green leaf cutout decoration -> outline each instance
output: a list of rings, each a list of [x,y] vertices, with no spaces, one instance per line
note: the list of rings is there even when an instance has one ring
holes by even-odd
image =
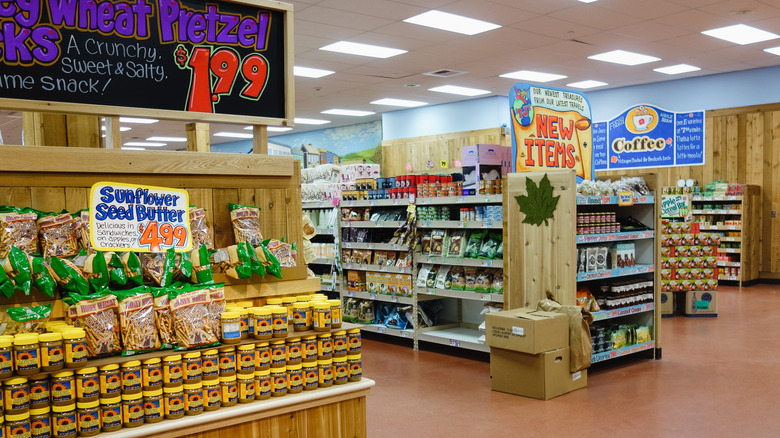
[[[548,219],[552,218],[558,203],[560,196],[552,196],[553,192],[553,188],[549,181],[546,173],[537,186],[530,178],[526,177],[526,183],[527,195],[523,195],[515,196],[521,212],[527,215],[522,222],[534,225],[541,226],[543,221],[545,225],[549,225]]]

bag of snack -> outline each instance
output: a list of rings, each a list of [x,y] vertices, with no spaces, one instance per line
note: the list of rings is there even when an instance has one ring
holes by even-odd
[[[7,275],[13,282],[16,288],[24,292],[25,295],[29,295],[31,290],[32,280],[32,265],[31,258],[27,253],[16,247],[11,247],[8,257],[0,261],[4,270]]]
[[[260,207],[247,206],[230,203],[228,204],[236,243],[249,241],[252,245],[256,247],[262,242],[263,238],[259,221]]]
[[[206,246],[210,251],[214,249],[213,239],[210,233],[206,219],[206,210],[190,205],[189,208],[189,217],[191,233],[193,248],[196,248],[202,245]]]
[[[466,243],[465,234],[465,230],[457,229],[450,231],[448,238],[447,249],[445,253],[445,257],[463,257],[465,250]]]
[[[232,245],[226,248],[219,249],[212,255],[211,260],[214,265],[224,264],[225,268],[224,272],[231,278],[242,279],[246,279],[251,278],[253,272],[252,267],[252,258],[245,242],[241,242],[235,245]]]
[[[191,281],[196,284],[201,283],[213,283],[213,272],[210,260],[209,251],[205,245],[201,245],[190,252],[190,258],[192,265]]]
[[[451,290],[465,290],[466,281],[465,277],[464,268],[460,266],[453,266],[450,272]]]
[[[465,281],[465,285],[464,290],[469,291],[476,291],[476,287],[477,275],[478,268],[474,267],[467,266],[464,267]]]
[[[174,271],[178,280],[185,281],[190,281],[192,276],[193,270],[193,265],[190,256],[190,252],[176,252],[175,255],[175,263],[176,267]]]
[[[89,254],[95,252],[95,250],[91,243],[90,236],[91,228],[90,217],[90,213],[88,209],[82,209],[72,215],[74,219],[74,229],[77,235],[77,239],[81,248],[85,250]]]
[[[42,253],[44,257],[70,257],[78,254],[80,247],[74,227],[73,217],[67,213],[41,213],[37,222],[39,231]]]
[[[488,237],[484,240],[480,248],[479,254],[479,258],[484,259],[495,259],[498,252],[499,245],[502,243],[503,235],[500,233],[490,233]]]
[[[83,272],[70,260],[58,258],[50,258],[48,260],[52,269],[53,275],[58,284],[62,287],[64,291],[71,293],[85,294],[89,293],[89,283]]]
[[[129,286],[143,286],[143,269],[139,258],[135,252],[126,252],[125,253],[121,253],[120,258],[122,264],[128,281],[127,282]]]
[[[4,335],[11,335],[19,333],[36,333],[41,334],[46,332],[46,324],[50,316],[52,309],[52,305],[47,304],[38,306],[32,306],[12,307],[5,310],[12,322],[5,326]]]
[[[123,264],[118,254],[111,252],[103,253],[109,274],[110,283],[109,283],[112,288],[122,288],[127,284],[128,280]]]
[[[6,258],[8,255],[12,246],[16,247],[28,254],[38,254],[38,234],[37,221],[38,215],[36,211],[28,208],[20,209],[9,206],[0,206],[0,258]]]
[[[431,245],[430,256],[442,256],[444,253],[444,242],[446,235],[446,230],[437,229],[431,231]]]
[[[286,243],[284,240],[269,239],[264,241],[263,243],[271,254],[273,254],[279,262],[280,267],[296,267],[296,262],[297,252],[295,244]],[[370,250],[367,250],[364,256],[364,261],[366,264],[370,264]]]
[[[220,283],[209,285],[207,288],[209,292],[209,298],[208,311],[210,312],[212,320],[218,322],[213,325],[213,332],[217,339],[222,339],[221,322],[221,314],[225,311],[226,303],[224,293],[224,283]]]
[[[119,303],[120,330],[123,347],[123,355],[127,356],[132,354],[160,349],[162,346],[155,322],[153,295],[147,291],[145,287],[138,287],[130,290],[115,292]]]
[[[473,259],[478,258],[483,239],[484,239],[488,231],[484,230],[478,230],[472,232],[469,236],[467,240],[466,248],[464,253],[464,257]]]
[[[43,257],[32,257],[32,281],[36,288],[40,291],[51,297],[52,298],[57,285],[51,266]]]
[[[161,341],[166,348],[176,345],[173,324],[173,318],[169,304],[169,295],[168,297],[169,288],[158,288],[150,287],[149,290],[153,297],[154,322]]]
[[[143,279],[152,282],[156,285],[161,287],[165,287],[172,284],[176,274],[176,254],[174,248],[170,248],[165,252],[143,253],[141,259],[143,270]]]
[[[96,252],[89,255],[83,250],[84,254],[77,257],[73,260],[77,267],[80,264],[76,260],[83,258],[83,266],[82,270],[93,290],[100,291],[107,289],[110,282],[110,276],[105,256],[102,252]]]
[[[120,353],[122,350],[119,325],[117,314],[118,304],[116,296],[107,292],[97,292],[85,295],[71,294],[76,301],[75,306],[75,314],[81,327],[85,329],[88,357],[95,357]]]
[[[15,287],[12,280],[8,276],[4,269],[0,269],[0,292],[7,298],[11,298],[15,290]]]
[[[259,247],[255,249],[258,261],[264,266],[266,272],[277,277],[277,278],[282,279],[281,270],[281,266],[278,259],[271,253],[265,245],[261,243]]]
[[[210,302],[208,289],[193,286],[180,289],[173,289],[169,291],[169,304],[173,318],[174,335],[179,349],[184,349],[217,343],[219,339],[215,336],[214,324],[219,324],[220,320],[213,320],[209,307]]]

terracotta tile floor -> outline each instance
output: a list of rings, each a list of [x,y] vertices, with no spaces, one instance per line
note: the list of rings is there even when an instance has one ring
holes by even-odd
[[[602,369],[590,374],[588,387],[545,402],[489,390],[489,363],[426,351],[415,352],[409,347],[364,340],[364,374],[377,382],[367,400],[368,436],[372,438],[512,436],[645,437],[780,437],[780,412],[776,404],[780,402],[780,285],[757,285],[749,288],[722,287],[719,297],[719,314],[717,318],[664,318],[661,325],[662,360],[646,360],[619,367]]]

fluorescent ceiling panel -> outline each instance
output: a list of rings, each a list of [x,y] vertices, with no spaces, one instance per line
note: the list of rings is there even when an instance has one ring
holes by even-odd
[[[500,77],[505,78],[528,81],[539,82],[543,83],[561,79],[565,78],[568,76],[558,74],[539,72],[523,70],[513,72],[500,75]]]
[[[577,0],[583,3],[591,3],[596,1],[598,0]]]
[[[771,40],[780,37],[776,34],[753,27],[742,24],[729,26],[703,31],[700,33],[713,37],[737,44],[744,45]]]
[[[289,131],[293,129],[292,127],[274,126],[267,126],[267,131],[272,132],[284,132]],[[247,130],[252,130],[254,126],[248,126],[243,129]]]
[[[609,85],[606,83],[601,81],[593,80],[586,80],[567,84],[568,87],[576,88],[581,89],[587,89],[604,86]]]
[[[685,73],[702,70],[698,67],[685,64],[678,64],[670,66],[659,68],[654,69],[654,71],[665,74],[672,75]]]
[[[153,137],[149,137],[145,140],[149,141],[158,142],[186,142],[188,138],[182,137],[175,137],[155,136],[151,136]]]
[[[120,123],[127,123],[146,124],[150,124],[157,123],[160,121],[156,119],[141,118],[127,117],[120,117],[119,119]]]
[[[438,29],[468,35],[474,35],[502,27],[496,24],[463,16],[448,13],[436,10],[432,10],[404,20],[403,21],[409,23]]]
[[[124,147],[124,146],[120,149],[125,150],[146,150],[145,148],[141,147]]]
[[[638,65],[651,62],[660,61],[660,58],[622,50],[616,50],[607,52],[587,57],[589,59],[614,63],[631,66]]]
[[[370,111],[366,111],[343,109],[331,109],[320,112],[323,114],[337,115],[350,116],[361,117],[375,114],[375,112]]]
[[[320,119],[300,118],[294,118],[294,123],[296,124],[309,125],[321,125],[329,123],[332,121]]]
[[[780,46],[779,46],[777,47],[776,47],[764,49],[765,52],[779,56],[780,56]]]
[[[222,131],[224,132],[218,132],[213,134],[214,136],[219,137],[234,138],[249,139],[253,138],[253,134],[243,133],[230,132],[226,132]]]
[[[429,104],[426,102],[409,100],[390,98],[384,98],[370,102],[370,104],[402,107],[407,107],[407,108],[423,106]]]
[[[121,133],[122,132],[128,131],[132,129],[131,127],[122,127],[121,125],[119,129]],[[101,128],[101,130],[105,131],[107,129],[105,125],[102,125]]]
[[[161,142],[144,142],[140,141],[138,142],[129,142],[123,143],[123,146],[127,146],[148,147],[160,147],[165,146],[168,144]]]
[[[311,78],[320,78],[334,73],[334,71],[327,70],[307,67],[298,66],[294,66],[294,75],[297,76]]]
[[[404,50],[386,47],[357,43],[345,41],[341,41],[319,48],[321,50],[370,57],[379,58],[387,58],[399,55],[408,52]]]
[[[448,85],[427,89],[431,91],[472,97],[491,93],[489,92],[491,91],[472,88],[458,86]]]

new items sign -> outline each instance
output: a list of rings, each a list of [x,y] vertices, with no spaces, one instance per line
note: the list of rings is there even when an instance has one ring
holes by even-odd
[[[185,190],[107,182],[99,182],[92,186],[90,200],[90,237],[92,244],[97,250],[110,251],[158,252],[173,248],[178,251],[190,250],[191,244],[188,210],[188,194]]]
[[[541,87],[523,83],[517,83],[510,92],[510,109],[512,116],[512,137],[513,171],[518,172],[569,169],[575,170],[578,182],[584,179],[593,179],[593,154],[591,136],[591,113],[589,101],[583,94],[575,91],[548,87]]]
[[[628,109],[616,117],[606,122],[593,122],[593,146],[595,170],[610,170],[638,168],[704,165],[704,111],[676,113],[649,105],[638,105]]]

